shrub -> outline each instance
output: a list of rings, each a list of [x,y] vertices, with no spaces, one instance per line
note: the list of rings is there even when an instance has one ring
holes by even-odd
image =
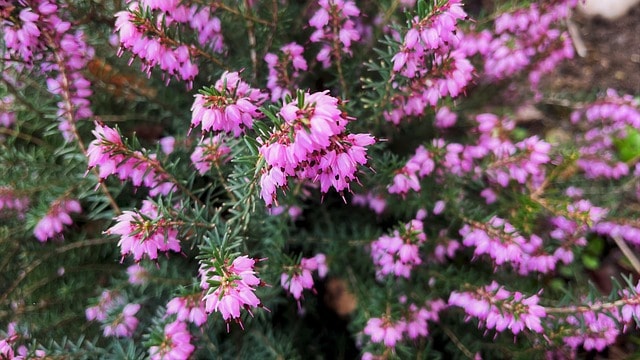
[[[562,137],[554,138],[520,120],[521,109],[545,109],[544,75],[573,55],[571,39],[564,25],[576,0],[513,2],[471,15],[459,0],[354,2],[350,0],[288,1],[173,1],[103,2],[23,0],[2,2],[3,49],[0,125],[0,245],[2,249],[2,356],[9,358],[303,358],[311,356],[333,358],[572,358],[605,351],[635,329],[640,310],[640,286],[633,277],[640,267],[632,249],[640,245],[638,215],[640,110],[636,97],[586,88],[586,95],[565,95],[565,105],[550,115]],[[589,272],[598,269],[606,253],[620,250],[630,265],[603,290],[591,284]]]

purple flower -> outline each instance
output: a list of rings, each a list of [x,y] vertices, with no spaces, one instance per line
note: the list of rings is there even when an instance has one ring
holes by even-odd
[[[39,241],[44,242],[62,232],[65,225],[70,225],[73,223],[70,214],[75,213],[81,213],[82,209],[80,204],[77,200],[61,199],[53,202],[50,207],[47,213],[36,225],[34,230],[34,234]]]
[[[152,345],[149,349],[149,355],[152,360],[188,359],[195,349],[195,346],[191,342],[192,337],[185,322],[175,321],[164,326],[164,337],[161,343],[156,345]]]
[[[203,298],[205,304],[205,309],[206,313],[219,312],[227,324],[227,329],[231,320],[235,320],[241,327],[240,313],[243,308],[251,313],[251,308],[260,307],[264,307],[255,294],[256,287],[264,285],[261,280],[257,277],[254,268],[256,260],[250,258],[246,256],[241,256],[234,259],[230,264],[228,259],[222,264],[214,264],[212,267],[206,266],[201,267],[201,287],[207,292]]]
[[[266,99],[267,95],[251,87],[241,79],[238,72],[225,72],[212,88],[203,91],[195,96],[195,101],[191,108],[192,114],[191,129],[201,125],[203,134],[209,131],[219,131],[231,133],[237,138],[243,133],[245,128],[251,128],[254,120],[263,117],[258,108]]]
[[[152,202],[145,200],[140,210],[136,211],[124,211],[120,216],[116,217],[117,223],[106,231],[105,233],[110,235],[114,234],[122,236],[118,244],[123,257],[129,254],[133,255],[135,261],[138,262],[145,256],[153,260],[158,259],[158,252],[167,252],[169,251],[180,252],[181,248],[177,228],[162,217],[157,208]]]

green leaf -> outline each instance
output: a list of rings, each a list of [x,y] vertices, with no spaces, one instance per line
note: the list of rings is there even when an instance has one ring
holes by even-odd
[[[585,254],[582,258],[582,262],[585,267],[586,268],[590,270],[595,270],[599,268],[600,264],[600,262],[598,258],[594,256]]]
[[[614,144],[616,148],[618,153],[618,157],[621,161],[628,162],[640,158],[640,132],[636,129],[631,127],[626,128],[627,137],[620,139],[615,139]]]

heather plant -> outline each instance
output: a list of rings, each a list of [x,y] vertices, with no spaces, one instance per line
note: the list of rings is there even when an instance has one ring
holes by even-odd
[[[550,115],[565,136],[557,139],[518,120],[523,107],[545,109],[548,97],[543,79],[557,64],[573,56],[572,41],[564,26],[577,0],[511,1],[473,13],[460,0],[376,1],[202,1],[154,0],[98,2],[37,0],[0,1],[2,28],[0,100],[0,285],[0,357],[5,358],[351,358],[380,359],[429,358],[575,358],[606,353],[616,343],[635,354],[640,310],[638,202],[640,198],[640,104],[636,94],[618,94],[614,89],[586,89],[583,95],[565,95],[562,107]],[[615,276],[599,288],[588,275],[599,268],[605,255],[619,250],[624,258]]]

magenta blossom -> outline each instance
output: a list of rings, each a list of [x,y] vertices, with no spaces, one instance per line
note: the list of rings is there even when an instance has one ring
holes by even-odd
[[[243,133],[245,128],[252,128],[253,121],[263,116],[258,107],[266,100],[267,94],[263,93],[258,89],[252,88],[246,82],[242,81],[238,72],[225,72],[212,88],[202,90],[200,94],[195,95],[195,100],[191,108],[192,114],[191,129],[201,125],[203,134],[210,131],[218,131],[230,133],[237,137]]]
[[[62,200],[57,200],[52,203],[46,215],[39,221],[34,230],[34,234],[39,241],[44,242],[48,239],[52,238],[56,235],[61,233],[65,225],[71,225],[73,222],[70,215],[72,213],[81,213],[82,209],[80,204],[77,200],[61,199]]]
[[[197,326],[202,326],[207,320],[207,315],[205,309],[205,304],[203,301],[201,292],[191,295],[176,297],[167,303],[167,314],[176,314],[176,320],[183,322],[188,321],[195,324]]]
[[[263,307],[262,303],[255,294],[255,289],[259,286],[264,286],[264,284],[256,275],[254,270],[255,260],[245,255],[235,258],[230,264],[228,259],[222,264],[215,264],[211,267],[205,266],[201,267],[201,287],[207,291],[203,299],[205,303],[205,309],[207,313],[220,312],[228,327],[229,322],[233,320],[239,323],[242,328],[240,313],[243,308],[251,314],[250,308]]]
[[[175,321],[164,326],[164,338],[160,344],[154,345],[149,348],[150,359],[157,360],[188,359],[195,349],[195,346],[191,342],[192,337],[185,322],[179,321]]]
[[[326,264],[326,256],[320,253],[311,258],[302,258],[299,265],[296,265],[287,269],[287,271],[281,274],[281,286],[287,291],[292,294],[300,307],[300,299],[303,298],[302,293],[304,289],[311,289],[315,294],[314,283],[312,272],[317,270],[319,278],[324,278],[328,272],[328,268]]]
[[[114,321],[105,325],[103,332],[103,336],[126,337],[131,337],[136,329],[139,322],[135,315],[140,309],[140,304],[127,304],[122,310],[122,312],[115,317]]]
[[[116,234],[121,236],[119,243],[123,257],[129,254],[133,255],[135,261],[138,262],[145,256],[153,260],[158,259],[158,252],[166,252],[170,251],[181,252],[180,240],[178,238],[178,230],[159,214],[158,209],[152,202],[145,200],[142,207],[139,211],[124,211],[120,216],[116,217],[117,223],[105,232],[107,235]]]

